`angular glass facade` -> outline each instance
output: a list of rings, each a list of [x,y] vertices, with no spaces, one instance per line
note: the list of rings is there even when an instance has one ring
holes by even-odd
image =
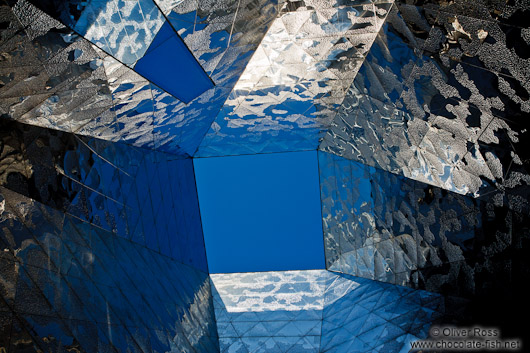
[[[346,352],[407,352],[417,340],[434,339],[432,327],[494,327],[505,338],[525,339],[525,330],[512,319],[528,308],[524,286],[529,275],[530,201],[530,157],[527,145],[530,113],[530,8],[527,1],[349,0],[87,0],[0,0],[0,352]],[[194,159],[263,154],[303,151],[316,155],[320,214],[310,217],[317,222],[326,269],[271,271],[263,266],[249,272],[242,266],[233,273],[215,273],[208,265],[208,238],[203,235],[203,224],[217,209],[205,207],[198,195]],[[277,247],[288,247],[291,232],[301,239],[284,257],[302,257],[309,241],[299,227],[288,232],[269,231]],[[259,221],[243,234],[250,247],[271,262],[280,262],[254,239],[259,224],[275,224],[264,210]],[[223,235],[214,228],[212,236],[234,249],[243,249]],[[305,219],[297,205],[291,207],[293,218]],[[253,261],[250,251],[241,250],[240,260]],[[224,196],[215,205],[228,205],[232,198]],[[231,220],[243,223],[242,211]]]

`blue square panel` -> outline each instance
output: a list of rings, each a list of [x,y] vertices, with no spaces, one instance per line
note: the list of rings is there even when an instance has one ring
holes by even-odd
[[[324,269],[324,258],[319,189],[317,155],[316,151],[241,156],[198,158],[194,159],[194,163],[207,256],[210,273],[256,272],[263,271]]]

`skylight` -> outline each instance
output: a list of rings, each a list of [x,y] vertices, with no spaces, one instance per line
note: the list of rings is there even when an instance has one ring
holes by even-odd
[[[205,158],[194,159],[194,163],[209,267],[210,273],[248,272],[255,271],[324,269],[324,262],[317,160],[316,151],[260,155]]]

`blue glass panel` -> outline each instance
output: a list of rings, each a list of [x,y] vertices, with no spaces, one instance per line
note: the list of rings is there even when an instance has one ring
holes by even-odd
[[[184,102],[188,103],[209,89],[213,87],[213,82],[207,75],[182,40],[174,31],[168,21],[162,27],[144,56],[135,64],[135,70],[142,75],[149,78],[151,81]]]

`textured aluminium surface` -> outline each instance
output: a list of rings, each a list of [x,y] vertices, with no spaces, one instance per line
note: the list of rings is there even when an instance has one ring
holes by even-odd
[[[2,21],[8,29],[2,30],[2,51],[6,53],[2,65],[1,110],[5,117],[32,124],[113,141],[121,141],[137,146],[190,156],[194,154],[208,128],[220,109],[261,39],[260,35],[243,33],[233,37],[246,42],[246,45],[232,46],[222,51],[222,58],[217,61],[215,66],[205,66],[208,56],[197,49],[194,54],[217,85],[208,90],[188,104],[180,101],[74,32],[25,1],[19,1],[13,7],[2,5]],[[264,34],[269,23],[265,21],[254,29]],[[198,27],[194,34],[198,35],[203,30]],[[255,14],[249,9],[248,17]]]
[[[314,149],[320,137],[328,127],[363,61],[366,53],[376,36],[389,4],[375,4],[365,1],[325,2],[286,2],[279,5],[280,11],[245,70],[201,144],[197,156],[208,156],[257,153]]]
[[[218,343],[208,275],[190,266],[184,265],[158,253],[106,230],[0,187],[0,243],[3,249],[0,258],[0,345],[9,351],[47,351],[56,352],[72,350],[90,352],[160,352],[174,350],[193,352],[198,351],[210,352],[218,350]]]
[[[511,267],[503,268],[502,263],[514,260],[514,265],[522,261],[512,251],[521,247],[521,242],[527,235],[528,215],[500,208],[490,203],[454,193],[349,160],[320,151],[319,158],[327,269],[371,279],[438,292],[449,289],[452,295],[471,297],[485,287],[507,285],[500,278],[511,278]]]
[[[505,334],[523,337],[523,328],[510,325],[511,313],[521,311],[526,302],[523,279],[528,277],[529,185],[528,125],[530,92],[528,2],[524,0],[426,1],[313,0],[291,1],[244,0],[24,1],[0,1],[0,247],[0,349],[44,351],[230,352],[279,351],[366,352],[407,350],[409,341],[426,337],[429,326],[435,323],[499,325]],[[248,154],[318,149],[325,250],[327,270],[208,276],[191,157]],[[148,70],[133,71],[152,60],[170,60],[175,49],[166,36],[182,41],[215,85],[187,104],[176,97]]]
[[[418,4],[398,2],[392,8],[319,149],[330,154],[320,152],[321,191],[325,234],[327,269],[470,299],[474,322],[480,321],[492,324],[503,320],[519,301],[516,279],[529,267],[523,254],[528,234],[529,160],[526,145],[528,129],[528,56],[520,49],[528,47],[527,27],[519,19],[529,11],[523,2],[429,2]],[[480,308],[494,301],[501,304],[489,318]]]
[[[523,301],[521,284],[517,279],[524,278],[529,271],[526,249],[530,233],[528,213],[515,211],[491,201],[482,200],[458,194],[357,162],[324,152],[319,152],[319,160],[326,266],[329,270],[442,294],[456,305],[456,310],[461,313],[452,325],[487,325],[500,326],[505,334],[522,337],[523,333],[517,326],[509,324],[509,317]]]
[[[140,0],[136,1],[115,1],[111,0],[99,1],[59,1],[50,0],[46,1],[31,1],[36,5],[108,53],[123,63],[132,67],[145,53],[166,20],[153,1]]]
[[[1,160],[0,185],[57,210],[115,233],[119,236],[207,272],[207,267],[194,179],[192,161],[159,152],[135,148],[128,145],[79,136],[69,133],[31,126],[2,119],[0,123]]]
[[[366,352],[370,351],[395,352],[408,349],[410,341],[426,337],[430,326],[445,316],[444,298],[440,295],[391,285],[322,270],[282,271],[259,273],[212,274],[213,297],[219,335],[221,352]]]
[[[211,274],[214,303],[220,341],[221,352],[279,352],[292,350],[297,351],[318,352],[322,322],[322,312],[324,304],[324,293],[329,272],[321,270],[307,271],[282,271],[255,273]]]
[[[151,0],[103,0],[82,2],[77,0],[69,1],[45,0],[47,1],[32,1],[32,3],[54,17],[105,52],[142,75],[159,86],[163,87],[173,95],[187,103],[212,87],[213,83],[169,23],[157,5]],[[187,87],[188,74],[192,74],[197,83],[194,90]],[[20,18],[29,23],[33,19],[24,12]],[[176,67],[173,64],[174,60],[180,60],[180,65]]]
[[[524,144],[527,128],[529,87],[528,58],[518,47],[528,48],[528,38],[517,19],[528,11],[523,3],[501,6],[502,17],[492,18],[485,5],[480,2],[469,4],[461,2],[453,6],[428,2],[423,7],[397,3],[392,8],[350,89],[329,131],[318,149],[452,191],[477,197],[493,197],[497,203],[521,211],[528,207],[524,196],[529,184],[528,173],[528,156]]]

